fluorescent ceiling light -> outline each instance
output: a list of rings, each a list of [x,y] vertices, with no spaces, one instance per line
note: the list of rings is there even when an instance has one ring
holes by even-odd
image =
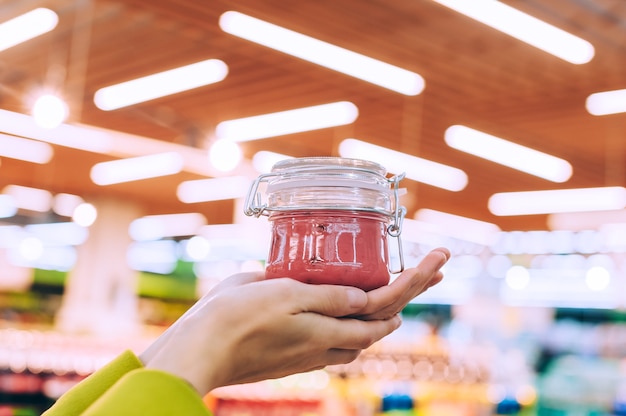
[[[44,128],[36,124],[34,118],[28,115],[18,113],[0,109],[0,129],[4,132],[14,135],[46,142],[53,144],[97,153],[108,154],[113,151],[112,144],[112,134],[102,130],[81,127],[67,124],[63,124],[53,129]]]
[[[424,80],[419,74],[319,40],[238,12],[228,11],[220,17],[219,24],[222,30],[228,33],[296,57],[319,65],[409,96],[419,95],[424,88]]]
[[[212,177],[224,176],[224,172],[219,171],[207,161],[207,155],[206,150],[169,142],[88,125],[74,124],[63,124],[53,129],[47,129],[37,125],[32,116],[0,109],[0,132],[8,133],[12,135],[24,137],[70,148],[121,158],[132,157],[170,152],[177,152],[183,157],[185,171],[196,174]],[[243,174],[258,175],[246,161],[241,161],[237,167],[236,174]],[[234,171],[228,174],[233,175]]]
[[[44,94],[36,99],[32,109],[32,115],[36,123],[45,128],[52,129],[61,125],[67,118],[69,114],[69,108],[67,104],[63,99],[56,95],[50,94]]]
[[[590,114],[598,116],[603,115],[622,113],[626,112],[626,89],[600,92],[589,95],[586,100],[586,108]]]
[[[49,191],[41,189],[16,185],[8,185],[3,189],[2,193],[13,197],[15,204],[18,208],[40,212],[47,212],[50,210],[52,203],[52,195]]]
[[[205,216],[199,213],[180,213],[178,214],[152,215],[139,218],[131,222],[129,229],[129,233],[132,238],[137,241],[157,240],[166,237],[186,236],[195,235],[202,226],[206,225],[207,221]]]
[[[14,216],[17,212],[17,208],[15,200],[12,196],[8,195],[4,195],[0,194],[0,218],[8,218]]]
[[[243,223],[227,224],[213,224],[204,226],[199,230],[198,235],[206,239],[211,246],[211,251],[207,260],[221,261],[226,260],[234,260],[239,261],[264,259],[269,251],[271,231],[271,225],[269,221],[260,218],[253,221],[247,221]]]
[[[619,210],[584,212],[575,212],[557,213],[549,215],[547,221],[549,228],[553,230],[570,230],[574,231],[591,230],[596,230],[611,224],[624,224],[626,227],[626,210],[621,209]],[[624,237],[626,237],[626,233],[623,233]]]
[[[583,64],[591,61],[595,53],[593,45],[587,41],[573,35],[505,4],[495,0],[434,0],[434,1],[528,44],[573,64]]]
[[[99,109],[107,111],[117,109],[165,96],[174,94],[218,82],[224,79],[228,73],[228,69],[225,63],[216,59],[207,60],[188,65],[110,86],[100,89],[95,93],[94,102]]]
[[[451,191],[460,191],[464,189],[468,182],[468,178],[465,172],[460,169],[429,160],[413,156],[358,140],[350,138],[342,141],[339,146],[339,152],[342,157],[356,158],[374,161],[384,166],[391,172],[395,174],[406,173],[406,177],[413,180],[430,185]]]
[[[494,215],[503,216],[540,214],[548,214],[564,212],[581,212],[611,210],[618,210],[626,207],[626,187],[599,187],[597,188],[587,188],[552,190],[498,193],[491,196],[488,203],[489,209]]]
[[[93,205],[89,203],[82,203],[76,207],[72,216],[72,221],[77,224],[83,227],[88,227],[92,225],[96,221],[98,214],[97,208]]]
[[[227,172],[234,170],[240,162],[242,158],[242,152],[240,147],[237,143],[230,140],[222,139],[218,139],[211,144],[208,154],[209,161],[218,171]]]
[[[52,208],[55,213],[62,216],[68,217],[72,217],[77,207],[85,202],[81,197],[76,195],[64,193],[59,193],[54,196]]]
[[[184,203],[193,203],[222,200],[230,199],[243,198],[247,193],[251,182],[246,176],[233,176],[229,177],[225,177],[209,179],[204,179],[182,182],[177,189],[177,195],[180,201]]]
[[[259,151],[253,155],[252,164],[255,170],[260,173],[269,173],[277,162],[287,159],[291,159],[294,157],[278,153],[267,151]]]
[[[177,252],[178,250],[178,243],[171,240],[161,240],[157,241],[152,241],[134,242],[129,246],[127,254],[128,266],[135,270],[163,274],[167,274],[171,273],[175,270],[178,260]]]
[[[182,156],[175,152],[164,153],[123,159],[98,163],[93,166],[90,173],[90,176],[93,182],[98,185],[108,185],[145,179],[170,175],[178,173],[182,170],[184,162]]]
[[[46,143],[22,138],[0,133],[0,156],[40,164],[44,164],[49,162],[53,156],[54,152],[52,146]]]
[[[603,243],[604,241],[603,247],[607,248],[609,251],[625,253],[626,251],[626,220],[619,223],[605,223],[599,227],[599,232],[602,237]]]
[[[29,224],[24,227],[25,231],[30,235],[40,240],[44,245],[48,246],[52,245],[61,246],[71,245],[76,246],[84,243],[87,239],[89,234],[88,229],[72,222],[60,222],[56,223]]]
[[[445,141],[450,147],[535,176],[554,182],[561,183],[567,181],[572,175],[573,170],[571,164],[565,160],[488,134],[462,125],[453,125],[445,131]]]
[[[427,223],[410,218],[404,218],[402,225],[402,240],[403,244],[412,243],[422,244],[433,247],[446,246],[450,245],[449,236],[444,235],[439,231],[435,225]]]
[[[183,258],[188,261],[197,262],[207,258],[211,251],[211,245],[206,238],[196,235],[185,241],[182,241],[179,243],[182,248],[183,246]]]
[[[0,248],[13,248],[17,247],[22,240],[27,237],[26,233],[24,232],[23,227],[15,225],[0,225]],[[0,195],[0,205],[2,202],[2,195]]]
[[[437,233],[451,237],[488,246],[495,242],[501,229],[495,224],[453,214],[429,209],[419,209],[414,216],[415,220],[427,223],[434,225]]]
[[[38,8],[0,24],[0,51],[4,50],[48,32],[54,29],[58,22],[58,17],[56,13],[49,9],[43,8]]]
[[[22,240],[16,249],[9,250],[7,254],[9,262],[17,266],[47,270],[68,271],[75,265],[77,258],[76,248],[71,246],[44,246],[36,237],[28,237]]]
[[[358,116],[358,108],[351,102],[342,101],[266,114],[220,122],[216,127],[216,136],[221,139],[226,139],[234,141],[247,141],[308,131],[350,124],[355,121]]]
[[[257,245],[262,241],[266,241],[269,234],[270,223],[261,219],[246,223],[224,224],[213,224],[204,226],[199,230],[198,234],[216,245],[223,244],[229,244],[235,241],[239,244],[249,241],[255,241]]]

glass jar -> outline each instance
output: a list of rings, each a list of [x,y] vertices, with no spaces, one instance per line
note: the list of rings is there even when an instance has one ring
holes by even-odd
[[[291,158],[276,163],[270,173],[260,175],[253,183],[246,199],[244,213],[249,216],[266,215],[271,223],[271,242],[266,267],[266,278],[289,277],[308,283],[321,284],[335,284],[355,286],[367,291],[388,284],[391,273],[402,271],[404,267],[400,240],[401,224],[406,210],[398,204],[399,191],[398,185],[404,174],[388,178],[385,168],[376,163],[363,160],[334,157]],[[390,271],[389,264],[388,236],[397,238],[400,263],[400,271]],[[266,194],[264,199],[262,185]]]

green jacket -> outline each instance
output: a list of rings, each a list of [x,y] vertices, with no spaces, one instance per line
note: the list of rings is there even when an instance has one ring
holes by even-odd
[[[126,351],[111,362],[82,381],[65,394],[48,410],[41,416],[97,416],[112,415],[119,416],[142,415],[160,416],[173,415],[210,416],[209,410],[196,390],[183,379],[162,371],[144,368],[138,357],[130,351]]]

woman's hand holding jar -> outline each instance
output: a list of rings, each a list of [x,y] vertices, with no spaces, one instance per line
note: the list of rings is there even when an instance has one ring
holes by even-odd
[[[289,278],[265,279],[263,273],[239,274],[225,280],[199,301],[151,346],[140,357],[147,367],[167,371],[189,381],[202,395],[217,387],[274,378],[353,361],[361,351],[395,330],[401,324],[398,314],[409,301],[442,279],[441,268],[450,255],[447,249],[436,249],[427,255],[417,267],[406,270],[389,285],[367,292],[353,287],[306,284]]]

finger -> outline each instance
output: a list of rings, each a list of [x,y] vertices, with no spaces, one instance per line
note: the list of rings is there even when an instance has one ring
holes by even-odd
[[[220,288],[232,287],[250,283],[263,280],[265,279],[265,274],[262,272],[243,272],[232,275],[225,279],[220,282],[211,292],[216,289]]]
[[[385,319],[398,313],[414,298],[432,286],[440,282],[443,277],[440,268],[446,263],[450,256],[449,250],[443,248],[439,248],[433,250],[425,256],[417,267],[405,270],[398,278],[393,281],[390,285],[368,292],[368,304],[359,315],[362,319]]]
[[[385,320],[378,320],[366,321],[358,319],[346,318],[338,320],[327,318],[328,322],[324,323],[321,330],[326,338],[333,345],[329,345],[329,349],[357,350],[363,350],[368,348],[373,344],[394,331],[401,325],[401,318],[397,315]]]
[[[416,268],[410,269],[400,275],[390,286],[394,291],[392,295],[396,297],[387,299],[392,300],[396,303],[400,304],[411,300],[428,288],[439,282],[444,277],[440,270],[447,261],[449,257],[449,252],[444,249],[435,249],[426,255]]]
[[[363,308],[367,304],[368,300],[366,293],[362,290],[354,287],[341,286],[337,285],[319,285],[307,284],[288,278],[281,279],[273,279],[277,284],[279,280],[286,287],[282,289],[285,296],[285,301],[292,302],[292,313],[305,312],[314,312],[325,316],[340,317],[350,315]]]
[[[360,354],[362,350],[336,349],[332,349],[327,352],[326,358],[326,362],[325,366],[330,365],[347,364],[355,360]]]
[[[360,354],[362,350],[336,349],[328,349],[325,353],[313,356],[309,355],[301,360],[302,364],[293,364],[285,368],[276,367],[273,372],[267,373],[261,378],[254,374],[246,378],[236,380],[237,384],[253,382],[273,378],[278,378],[290,375],[296,373],[304,373],[323,369],[330,365],[346,364],[355,360]]]

